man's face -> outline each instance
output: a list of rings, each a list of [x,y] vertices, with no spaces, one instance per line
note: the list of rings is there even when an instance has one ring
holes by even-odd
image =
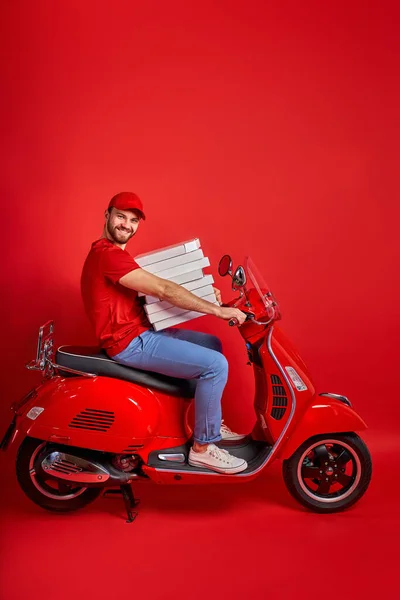
[[[113,207],[109,213],[107,210],[105,214],[106,218],[106,225],[107,231],[112,240],[118,244],[123,245],[127,243],[136,232],[140,221],[140,213],[132,210],[118,210]]]

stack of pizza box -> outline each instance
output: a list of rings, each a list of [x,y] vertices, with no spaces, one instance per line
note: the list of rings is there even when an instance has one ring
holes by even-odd
[[[141,268],[160,277],[177,283],[199,297],[213,303],[217,303],[213,287],[214,280],[211,274],[204,274],[203,269],[210,265],[209,259],[203,255],[199,239],[194,239],[137,256],[135,260]],[[139,295],[144,297],[144,308],[155,332],[173,326],[205,315],[195,311],[190,311],[174,306],[166,301],[161,301],[157,298],[140,293]]]

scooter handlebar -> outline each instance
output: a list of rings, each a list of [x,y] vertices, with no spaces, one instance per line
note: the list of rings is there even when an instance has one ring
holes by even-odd
[[[239,324],[239,322],[237,318],[233,318],[229,320],[228,325],[231,327],[240,325]],[[250,320],[254,320],[254,314],[252,313],[246,313],[246,318],[245,322],[249,321]]]

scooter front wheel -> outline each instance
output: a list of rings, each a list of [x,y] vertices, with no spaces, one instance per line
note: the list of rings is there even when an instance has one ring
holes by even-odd
[[[45,474],[35,467],[39,460],[42,460],[55,449],[54,445],[50,445],[38,439],[27,437],[22,443],[18,451],[16,463],[16,468],[17,478],[20,485],[25,494],[35,503],[43,508],[51,511],[66,512],[76,510],[85,506],[97,498],[102,490],[98,488],[81,487],[81,485],[66,483],[49,478]]]
[[[325,513],[338,512],[348,508],[357,502],[366,491],[370,482],[372,473],[372,463],[370,454],[364,442],[355,433],[316,435],[303,443],[288,460],[283,462],[283,476],[287,487],[292,496],[303,505],[316,512]]]

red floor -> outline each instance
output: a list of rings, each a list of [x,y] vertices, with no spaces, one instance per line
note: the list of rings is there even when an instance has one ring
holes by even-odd
[[[353,599],[378,597],[384,599],[398,597],[397,582],[399,551],[400,519],[398,511],[400,440],[395,434],[368,431],[365,437],[373,456],[374,472],[370,489],[358,505],[346,512],[326,517],[305,511],[288,496],[280,472],[280,463],[276,463],[255,482],[240,486],[190,487],[161,487],[144,481],[136,486],[137,495],[141,498],[139,518],[131,525],[125,524],[122,500],[115,498],[101,498],[85,510],[69,515],[57,515],[45,512],[25,498],[11,474],[1,496],[2,520],[1,600],[35,600],[41,598],[63,600],[131,598],[140,600],[189,598],[195,600],[210,598],[294,598]],[[7,456],[2,455],[0,466],[5,467]]]

